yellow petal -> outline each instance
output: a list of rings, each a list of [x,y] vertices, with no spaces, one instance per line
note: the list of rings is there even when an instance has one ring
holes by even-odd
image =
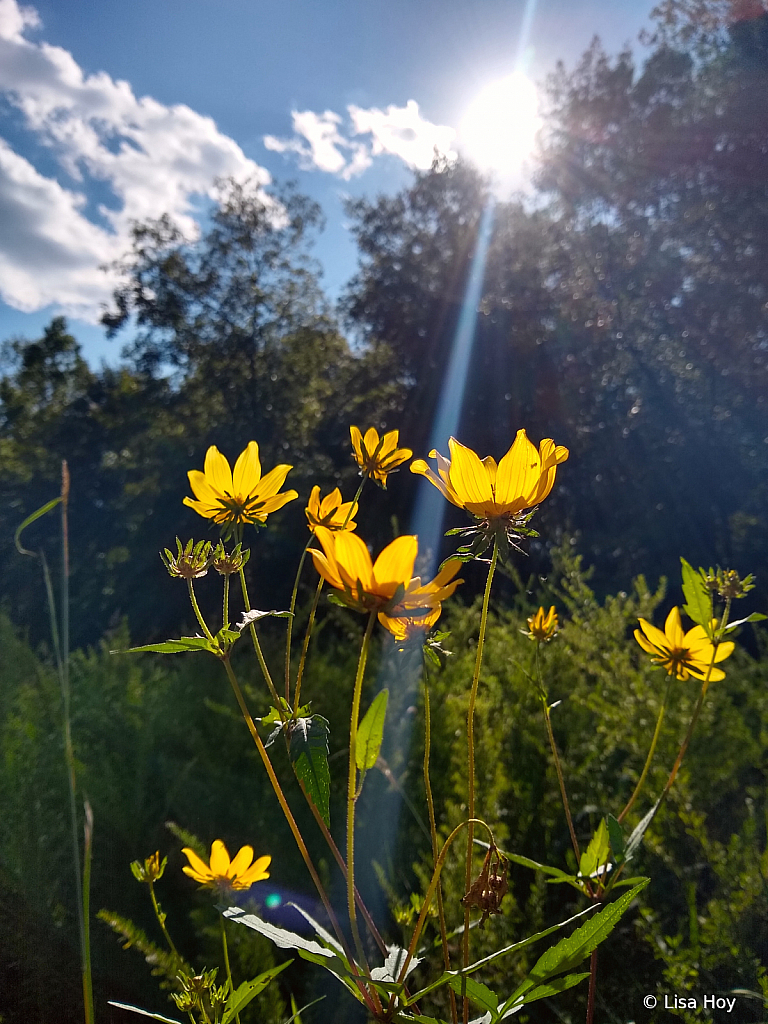
[[[218,450],[215,446],[210,446],[207,451],[204,464],[204,471],[207,481],[212,488],[220,494],[233,494],[233,488],[232,475],[228,461]]]
[[[261,478],[261,480],[256,489],[256,493],[259,498],[268,498],[276,494],[280,489],[285,481],[288,472],[293,468],[292,465],[282,464],[275,467]]]
[[[379,436],[377,431],[374,427],[370,427],[366,432],[364,436],[363,441],[368,458],[370,458],[376,450],[379,443]]]
[[[230,862],[229,854],[224,843],[220,840],[216,840],[212,843],[210,862],[210,870],[213,875],[219,877],[226,877]]]
[[[357,426],[352,425],[350,428],[350,437],[353,449],[358,463],[362,463],[363,460],[361,444],[362,440],[362,434]]]
[[[517,433],[514,443],[499,463],[496,481],[496,501],[504,505],[516,503],[521,499],[535,494],[541,476],[541,463],[539,452],[527,437],[525,430],[521,429]]]
[[[498,468],[494,458],[490,455],[481,460],[484,466],[488,475],[494,495],[495,497],[495,487]]]
[[[184,866],[182,870],[191,877],[203,883],[211,880],[213,876],[208,866],[202,860],[195,851],[189,848],[183,848],[182,852],[188,858],[189,866]]]
[[[192,491],[199,500],[212,504],[219,504],[223,493],[213,489],[210,482],[202,472],[198,470],[192,470],[187,473]]]
[[[271,862],[271,856],[262,856],[256,860],[240,878],[241,885],[246,886],[258,881],[269,878],[269,873],[267,869]]]
[[[315,567],[318,572],[330,585],[336,589],[344,590],[344,586],[337,566],[334,560],[329,559],[324,553],[312,548],[310,551]],[[315,528],[315,535],[325,528],[319,526]]]
[[[397,538],[381,551],[373,566],[373,577],[379,587],[394,584],[392,588],[393,593],[397,585],[407,583],[412,576],[414,563],[417,555],[417,536],[402,536]]]
[[[244,874],[250,866],[253,859],[253,848],[249,845],[244,845],[239,851],[229,866],[227,873],[228,878],[233,879]]]
[[[355,534],[346,532],[330,534],[331,542],[334,546],[334,553],[341,576],[351,589],[355,589],[358,579],[366,592],[373,592],[374,580],[371,558],[365,543]]]
[[[399,431],[396,429],[385,434],[383,438],[379,455],[379,459],[382,460],[396,450],[398,445]]]
[[[233,473],[234,494],[244,496],[253,492],[261,478],[261,467],[258,444],[254,441],[250,441],[245,450],[241,453],[236,462]]]
[[[192,508],[202,516],[208,518],[213,518],[220,512],[222,508],[220,504],[213,505],[195,500],[185,497],[182,503]]]
[[[635,630],[635,635],[641,645],[650,653],[666,651],[669,647],[667,636],[660,630],[651,623],[643,618],[639,618],[639,622],[645,636],[655,650],[651,651],[645,645],[638,634]]]
[[[665,623],[665,633],[667,638],[667,642],[671,647],[678,648],[682,648],[685,643],[685,637],[682,627],[679,608],[676,606],[670,610]]]
[[[470,503],[479,504],[493,503],[494,498],[489,475],[487,470],[475,452],[451,438],[449,444],[452,457],[449,474],[450,482],[455,493],[464,504]]]
[[[727,641],[719,644],[717,648],[717,652],[715,658],[715,662],[721,661],[730,656],[735,648],[735,643]]]
[[[292,489],[267,498],[263,502],[259,509],[259,514],[268,514],[281,508],[290,501],[298,498],[298,492]]]

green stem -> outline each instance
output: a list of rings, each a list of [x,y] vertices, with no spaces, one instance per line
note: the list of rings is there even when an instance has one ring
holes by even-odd
[[[294,715],[298,712],[301,687],[308,649],[320,596],[325,582],[323,577],[319,578],[309,616],[301,653],[297,674],[294,703]]]
[[[192,578],[187,579],[188,588],[191,604],[199,624],[201,627],[205,636],[211,643],[215,642],[213,635],[207,625],[199,607],[196,597],[192,580]]]
[[[94,1022],[94,1008],[91,963],[90,932],[90,890],[92,859],[93,813],[89,802],[85,799],[84,806],[84,848],[83,893],[82,900],[84,961],[83,986],[86,1022]]]
[[[424,661],[423,670],[425,726],[425,744],[423,770],[428,811],[433,860],[433,869],[437,862],[438,856],[438,844],[434,806],[430,775],[431,729],[431,715],[428,670]],[[440,882],[437,887],[437,900],[440,932],[445,972],[450,970],[450,957],[447,940],[447,933],[442,893],[442,886]],[[453,1024],[458,1024],[458,1018],[455,994],[451,988],[450,996],[452,1020]]]
[[[660,733],[661,728],[670,692],[673,676],[669,675],[667,681],[666,687],[648,754],[640,777],[634,791],[625,807],[616,820],[621,824],[632,807],[641,791],[646,779],[652,760]]]
[[[580,858],[580,850],[573,823],[559,755],[552,728],[550,709],[543,684],[540,660],[540,641],[536,642],[536,677],[550,745],[559,785],[563,805],[566,816],[572,844],[578,865]]]
[[[302,553],[296,574],[289,609],[291,613],[288,622],[286,640],[285,667],[285,696],[286,702],[290,704],[290,665],[293,624],[293,614],[295,611],[297,596],[301,573],[313,535],[311,535]]]
[[[228,951],[228,947],[224,919],[221,915],[219,919],[223,952],[226,972],[229,985],[230,995],[234,990],[233,982]],[[235,1013],[235,1020],[240,1024],[239,1014]]]
[[[350,964],[355,963],[347,944],[346,939],[317,872],[297,824],[294,818],[271,763],[269,756],[246,704],[237,679],[228,657],[221,659],[228,677],[240,709],[266,771],[275,794],[307,868],[313,881],[338,940]],[[362,980],[358,980],[358,986],[370,1010],[374,1008],[373,1002]]]
[[[355,504],[358,503],[367,479],[367,476],[364,475],[358,488],[354,498],[350,504],[350,507],[343,523],[341,529],[345,529],[352,516]]]
[[[474,715],[483,655],[491,586],[498,559],[498,544],[495,540],[493,552],[488,571],[481,613],[480,628],[467,718],[468,766],[468,824],[465,881],[465,892],[469,892],[472,880],[472,862],[474,839],[473,821],[475,812],[474,731]],[[464,915],[463,952],[463,966],[469,966],[469,932],[470,908],[466,906]],[[464,1003],[464,1024],[468,1023],[469,1001],[465,996]]]
[[[223,627],[227,628],[229,624],[229,596],[230,574],[228,573],[224,575],[223,596]]]
[[[376,609],[370,612],[360,653],[354,685],[350,727],[348,784],[347,793],[347,898],[349,918],[356,949],[361,962],[365,965],[365,956],[360,937],[356,914],[354,876],[354,833],[357,773],[356,758],[356,742],[359,720],[362,683],[370,646],[370,640],[376,618]]]
[[[250,633],[253,645],[261,670],[282,723],[286,721],[285,714],[263,654],[254,623],[250,622]],[[251,606],[243,567],[239,573],[243,598],[246,611],[251,611]]]
[[[597,949],[593,949],[590,960],[590,972],[586,1024],[593,1024],[594,1011],[595,1007],[596,987],[597,957]]]
[[[161,910],[154,891],[154,882],[150,876],[147,881],[154,912],[166,941],[172,954],[180,966],[184,963],[178,952],[172,940],[165,924],[165,916]]]

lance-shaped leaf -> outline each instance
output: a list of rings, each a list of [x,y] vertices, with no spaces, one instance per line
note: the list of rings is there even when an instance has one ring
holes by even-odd
[[[499,1001],[498,996],[487,986],[468,976],[455,976],[448,981],[450,986],[460,997],[466,995],[471,1001],[487,1012],[491,1014],[491,1020],[495,1020]]]
[[[687,561],[681,557],[682,573],[682,587],[686,602],[683,609],[693,622],[704,627],[708,636],[712,639],[712,629],[711,622],[713,613],[712,602],[712,594],[708,589],[700,573],[695,571]]]
[[[388,689],[383,689],[375,698],[359,725],[356,740],[356,765],[359,770],[364,771],[371,769],[375,766],[383,740],[383,734],[388,698]]]
[[[753,622],[762,621],[768,618],[765,614],[756,612],[754,612],[743,618],[730,623],[725,627],[725,632],[728,633],[736,629],[746,623]]]
[[[623,831],[621,825],[615,815],[609,814],[607,820],[607,826],[609,837],[610,846],[616,865],[621,864],[625,857],[625,847]]]
[[[326,825],[330,828],[330,774],[328,766],[328,745],[329,723],[321,714],[305,718],[299,718],[290,725],[290,739],[289,752],[296,776],[303,784],[309,796],[319,811]]]
[[[646,878],[640,883],[613,903],[606,906],[571,935],[559,942],[544,953],[536,963],[526,979],[503,1005],[505,1011],[509,1009],[538,987],[549,983],[552,978],[570,972],[576,967],[607,937],[638,894],[643,890],[650,880]]]
[[[581,856],[579,866],[581,877],[588,878],[598,874],[601,868],[606,864],[610,852],[609,835],[605,820],[602,818],[586,850]]]
[[[226,1002],[220,1024],[228,1024],[259,994],[266,988],[277,975],[290,965],[294,961],[287,961],[282,964],[272,968],[252,980],[243,982],[240,986],[231,993]]]
[[[220,650],[205,637],[183,637],[155,644],[146,645],[123,650],[111,651],[112,654],[150,652],[168,654],[192,651],[206,651],[217,654]]]
[[[627,841],[625,851],[625,861],[628,862],[633,858],[642,841],[645,832],[653,820],[661,803],[661,796],[651,809],[641,820],[635,828]]]
[[[288,611],[276,611],[278,610],[263,611],[255,609],[251,609],[242,613],[240,621],[236,625],[236,630],[241,631],[251,624],[256,622],[265,617],[273,617],[292,618],[295,613]]]
[[[15,531],[14,538],[15,545],[20,554],[35,556],[35,552],[25,549],[21,544],[20,540],[22,532],[30,525],[49,511],[61,502],[62,498],[59,496],[48,502],[39,508],[24,520]]]
[[[108,1004],[118,1008],[127,1010],[134,1013],[168,1024],[181,1024],[181,1022],[171,1018],[166,1017],[162,1015],[150,1012],[134,1006],[110,1000]]]

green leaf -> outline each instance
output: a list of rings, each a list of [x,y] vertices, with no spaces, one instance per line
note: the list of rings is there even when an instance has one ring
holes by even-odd
[[[61,502],[62,498],[59,496],[48,502],[39,508],[24,520],[15,532],[14,537],[15,545],[20,554],[36,557],[36,553],[22,547],[20,540],[21,535],[25,528],[43,516]]]
[[[460,996],[466,995],[471,1001],[478,1005],[484,1010],[490,1012],[493,1020],[495,1019],[499,1002],[499,998],[490,988],[470,977],[462,976],[457,976],[450,979],[449,986]]]
[[[685,559],[681,557],[682,571],[682,587],[686,602],[683,609],[693,622],[704,627],[708,636],[712,639],[712,631],[711,622],[713,613],[712,604],[712,596],[702,577]]]
[[[651,823],[661,803],[661,797],[647,814],[640,821],[631,834],[627,842],[625,850],[625,861],[628,862],[633,859],[635,853],[639,847],[642,841],[644,833]]]
[[[562,881],[567,881],[572,880],[574,876],[570,875],[558,868],[542,864],[522,855],[510,853],[500,850],[499,852],[508,860],[536,871],[540,871]],[[475,839],[475,844],[485,849],[489,849],[489,845],[486,841]]]
[[[319,811],[326,825],[330,828],[330,774],[328,766],[328,745],[329,723],[323,716],[315,715],[308,718],[300,718],[290,724],[290,739],[289,752],[296,776],[304,785],[308,794]]]
[[[570,936],[562,940],[545,952],[536,963],[526,979],[513,994],[508,1001],[510,1007],[520,998],[557,975],[569,972],[580,963],[607,937],[638,894],[643,890],[650,880],[646,878],[641,883],[612,903],[606,906]]]
[[[359,770],[364,771],[374,767],[380,751],[383,740],[383,734],[388,698],[388,689],[382,689],[371,704],[359,725],[356,740],[356,765]]]
[[[123,650],[111,651],[112,654],[147,652],[153,652],[167,654],[201,650],[213,653],[218,653],[218,649],[206,637],[184,637],[179,639],[175,639],[160,643],[141,646]]]
[[[371,979],[376,982],[395,983],[394,988],[399,992],[402,988],[402,984],[396,984],[407,956],[407,951],[403,947],[394,946],[387,946],[388,952],[383,966],[375,968],[371,971]],[[422,958],[413,956],[410,960],[405,975],[405,979],[422,962]]]
[[[602,818],[586,850],[580,857],[579,867],[581,876],[585,878],[591,877],[597,874],[599,869],[606,864],[610,852],[609,835],[605,820]]]
[[[724,631],[726,633],[730,632],[742,625],[749,622],[764,621],[768,616],[762,613],[754,612],[743,618],[730,623],[726,627]]]
[[[270,984],[273,979],[294,961],[287,961],[282,964],[263,973],[256,978],[242,983],[237,989],[232,992],[226,1002],[220,1024],[229,1024],[252,1000]]]
[[[255,914],[249,914],[237,907],[231,907],[223,911],[224,918],[242,924],[258,932],[268,938],[279,948],[310,952],[323,958],[334,957],[334,953],[313,940],[307,939],[295,933],[264,921]]]
[[[294,612],[273,610],[267,611],[262,611],[255,609],[242,612],[241,620],[236,625],[236,629],[241,632],[248,626],[258,621],[264,617],[273,617],[290,618],[294,616]]]
[[[467,967],[464,971],[454,970],[445,972],[436,980],[415,994],[403,998],[402,1002],[406,1006],[412,1005],[434,990],[450,982],[453,977],[471,974],[510,953],[520,950],[583,917],[587,914],[592,913],[594,908],[590,907],[568,919],[494,952]]]
[[[625,848],[623,830],[618,820],[610,813],[607,819],[607,824],[610,846],[612,852],[616,863],[620,864],[624,859]]]
[[[537,986],[526,994],[523,998],[523,1003],[526,1004],[544,998],[549,998],[577,985],[582,981],[589,977],[589,972],[582,972],[580,973],[567,975],[557,978],[546,984]],[[505,1003],[501,1010],[504,1012],[511,1008]]]
[[[109,1000],[107,1004],[126,1010],[163,1022],[166,1024],[182,1024],[171,1018],[156,1014],[131,1005]]]
[[[299,1024],[301,1024],[300,1014],[311,1007],[313,1005],[322,1001],[326,998],[324,995],[317,998],[306,1004],[299,1009],[296,1009],[295,998],[291,994],[291,1007],[294,1011],[291,1017],[281,1023],[284,1024],[291,1024],[295,1021]]]

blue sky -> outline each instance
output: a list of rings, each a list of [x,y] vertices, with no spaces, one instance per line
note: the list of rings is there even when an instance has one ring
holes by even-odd
[[[90,361],[118,358],[120,342],[106,342],[97,321],[99,308],[110,296],[110,278],[98,268],[126,250],[130,221],[170,212],[191,234],[216,175],[256,176],[264,182],[292,179],[322,205],[327,225],[315,248],[328,293],[334,298],[355,270],[355,251],[343,219],[342,197],[393,192],[407,184],[414,168],[427,165],[434,146],[450,154],[462,146],[459,130],[466,107],[484,87],[521,67],[533,81],[541,81],[559,58],[572,66],[597,32],[610,53],[635,40],[653,5],[646,0],[299,0],[43,0],[25,7],[16,0],[0,0],[0,341],[13,335],[36,337],[54,314],[65,312]]]

